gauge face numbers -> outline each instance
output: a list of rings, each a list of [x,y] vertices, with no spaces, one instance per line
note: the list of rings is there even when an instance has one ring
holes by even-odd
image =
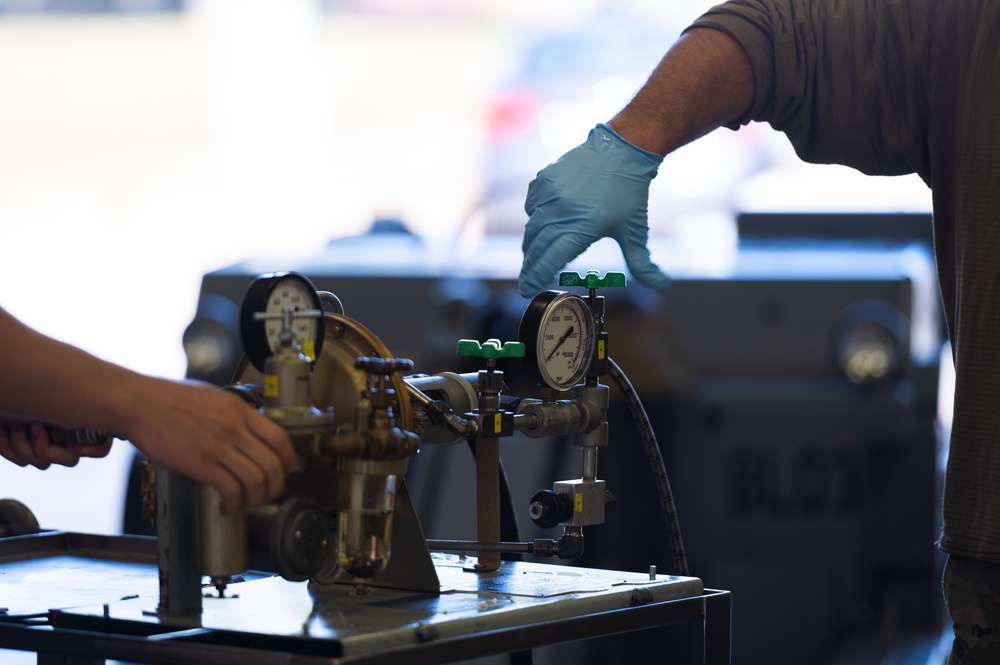
[[[550,291],[538,295],[525,311],[519,332],[519,340],[525,343],[526,348],[524,368],[528,377],[537,383],[559,390],[565,390],[577,384],[587,372],[593,358],[595,339],[595,326],[592,312],[586,300],[575,294]]]
[[[537,357],[542,377],[545,383],[553,388],[566,389],[576,384],[583,376],[590,364],[593,339],[592,318],[589,306],[579,297],[572,296],[555,300],[547,310],[538,332]]]
[[[275,285],[268,296],[264,311],[268,313],[282,313],[286,307],[293,307],[298,310],[320,309],[315,289],[310,289],[302,280],[285,278]],[[317,337],[318,319],[297,318],[292,321],[297,337],[302,347],[302,353],[315,361],[315,344]],[[272,352],[279,347],[283,323],[281,319],[274,318],[263,321],[265,336],[269,347]]]
[[[298,310],[322,310],[322,305],[315,287],[307,277],[297,272],[277,272],[258,276],[248,288],[240,308],[240,332],[245,352],[255,367],[263,371],[265,360],[279,347],[283,323],[279,315],[262,320],[255,318],[258,313],[278,315],[290,306]],[[323,338],[323,318],[293,317],[293,326],[303,354],[315,361],[319,354]]]

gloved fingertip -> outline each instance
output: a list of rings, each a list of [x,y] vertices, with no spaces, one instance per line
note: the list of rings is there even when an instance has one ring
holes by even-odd
[[[658,290],[664,290],[668,288],[671,280],[667,275],[658,270],[655,270],[636,276],[636,279],[648,287]]]
[[[656,265],[650,261],[647,253],[641,257],[626,257],[626,262],[633,277],[642,284],[653,289],[662,290],[666,289],[670,283],[670,278]]]
[[[670,279],[651,259],[650,253],[645,243],[646,239],[644,231],[640,238],[624,239],[619,240],[619,244],[623,252],[626,264],[633,277],[641,283],[649,287],[662,290],[668,287]]]
[[[522,272],[518,279],[518,290],[520,295],[525,298],[532,298],[543,290],[541,286],[538,286],[539,281],[526,273]]]

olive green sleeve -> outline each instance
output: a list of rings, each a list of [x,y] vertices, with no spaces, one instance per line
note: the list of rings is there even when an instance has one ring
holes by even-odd
[[[927,154],[928,80],[932,47],[929,3],[900,0],[733,0],[710,10],[692,26],[722,30],[742,44],[753,64],[756,87],[754,102],[748,113],[733,126],[753,121],[767,122],[788,136],[799,155],[807,161],[846,164],[867,173],[887,175],[926,171]]]

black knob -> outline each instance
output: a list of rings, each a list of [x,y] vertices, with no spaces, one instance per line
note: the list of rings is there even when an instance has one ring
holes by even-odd
[[[563,494],[557,494],[550,490],[544,490],[534,493],[529,506],[529,515],[534,524],[541,528],[551,528],[569,519],[572,515],[572,504],[568,496]]]
[[[317,574],[326,560],[331,536],[329,521],[325,513],[316,502],[311,499],[300,497],[292,497],[281,504],[275,519],[275,528],[271,535],[270,554],[277,567],[277,572],[285,579],[291,581],[303,581]]]

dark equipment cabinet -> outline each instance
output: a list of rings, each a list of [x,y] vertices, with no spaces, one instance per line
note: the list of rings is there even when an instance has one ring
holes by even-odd
[[[914,284],[906,278],[798,281],[757,279],[677,283],[662,303],[663,346],[658,367],[645,366],[652,384],[633,377],[664,450],[691,570],[733,593],[733,661],[742,665],[824,663],[852,643],[939,629],[940,561],[934,545],[938,529],[937,410],[938,358],[920,364],[909,355],[891,378],[872,386],[855,386],[837,371],[833,353],[842,313],[857,302],[889,304],[910,315]],[[652,520],[638,520],[643,511],[629,510],[607,526],[622,532],[593,545],[587,556],[612,557],[607,543],[630,543],[618,552],[634,560],[665,558],[665,535]],[[633,447],[620,455],[604,455],[601,467],[610,486],[617,488],[645,462]],[[637,501],[655,509],[653,486],[637,476],[631,497],[618,495],[620,504]],[[625,367],[644,367],[626,355],[637,347],[618,344],[611,351]],[[657,372],[677,380],[655,382]]]

